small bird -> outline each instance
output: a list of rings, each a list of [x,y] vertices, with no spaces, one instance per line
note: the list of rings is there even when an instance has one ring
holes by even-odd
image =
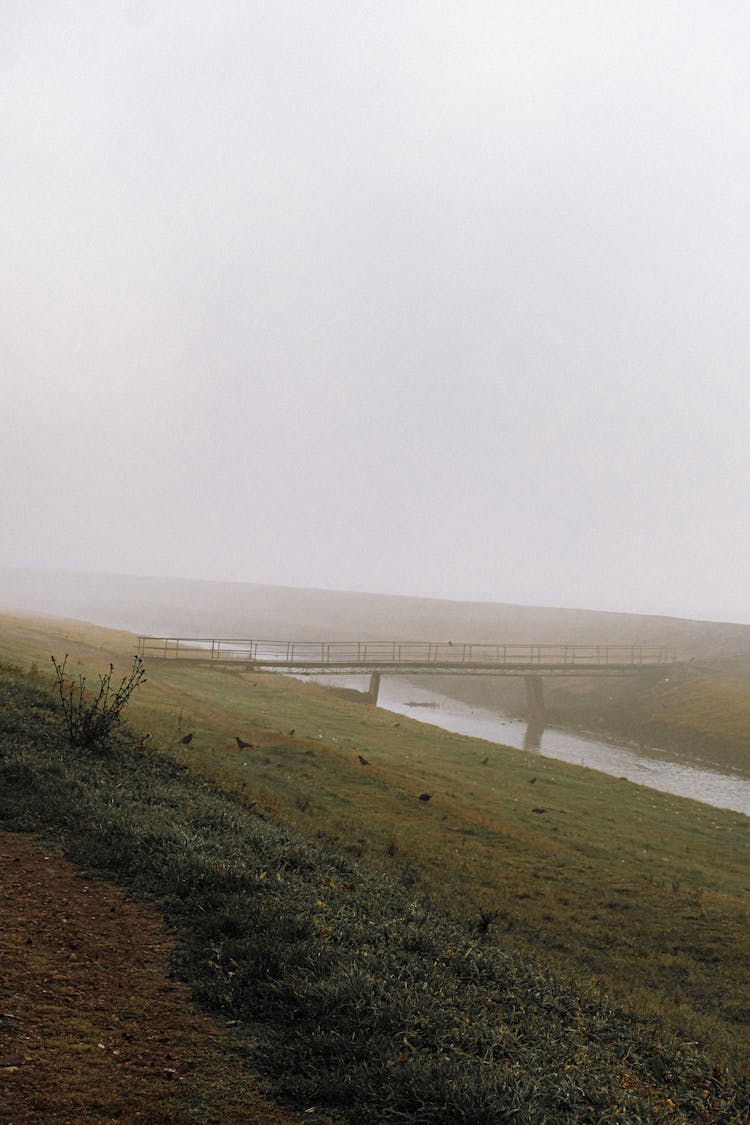
[[[532,813],[541,814],[546,813],[547,809],[540,807],[536,807],[532,809]]]
[[[144,749],[147,744],[152,738],[151,732],[145,732],[141,737],[139,743],[139,749]]]
[[[395,729],[396,728],[400,727],[400,723],[399,722],[395,722],[393,725]]]
[[[488,756],[486,756],[481,762],[482,765],[487,765],[489,760]]]
[[[364,757],[362,755],[358,755],[358,759],[361,765],[366,766],[370,764],[368,760]]]
[[[431,794],[425,793],[420,794],[418,799],[422,802],[425,803],[429,802],[431,798]]]
[[[253,748],[253,743],[245,741],[238,736],[236,736],[236,741],[237,745],[240,750]]]
[[[187,734],[180,739],[180,743],[185,746],[189,745],[193,739],[194,735],[192,732]]]
[[[289,737],[290,736],[294,736],[296,732],[296,730],[295,728],[291,728],[288,732]]]
[[[537,779],[536,778],[535,776],[529,779],[529,784],[535,784]]]

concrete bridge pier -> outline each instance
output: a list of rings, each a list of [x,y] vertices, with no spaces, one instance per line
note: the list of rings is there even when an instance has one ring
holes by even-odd
[[[538,726],[544,724],[545,714],[543,688],[543,678],[539,675],[524,675],[527,701],[527,719],[529,726]]]
[[[381,678],[381,674],[379,671],[375,671],[371,674],[369,688],[367,694],[368,703],[372,704],[373,706],[377,704]]]
[[[544,722],[536,722],[534,723],[528,723],[524,736],[523,749],[529,751],[539,751],[541,747],[541,742],[544,731]]]

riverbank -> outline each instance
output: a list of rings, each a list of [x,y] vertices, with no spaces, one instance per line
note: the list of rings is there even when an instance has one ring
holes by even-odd
[[[421,685],[391,677],[382,680],[379,705],[391,712],[434,724],[446,730],[511,746],[538,755],[586,767],[657,790],[699,801],[717,808],[731,809],[750,817],[750,767],[744,774],[738,770],[720,770],[711,756],[628,743],[591,731],[571,731],[551,726],[531,725],[500,711],[461,702],[453,696],[440,694],[425,686],[431,682],[425,677]]]
[[[484,927],[499,947],[520,950],[576,980],[581,988],[665,1021],[682,1037],[705,1045],[723,1065],[746,1066],[750,1004],[747,891],[750,862],[749,819],[639,787],[606,775],[458,735],[374,708],[335,699],[330,690],[284,678],[155,665],[128,714],[136,727],[193,771],[312,839],[328,839],[370,870],[402,881],[466,926]],[[0,653],[15,652],[21,673],[67,651],[80,671],[93,676],[110,662],[129,665],[133,637],[74,623],[6,623],[0,634]],[[251,744],[251,750],[239,751],[236,736]],[[186,747],[179,740],[188,732],[194,736]]]
[[[615,741],[662,748],[687,761],[694,761],[718,770],[750,772],[750,664],[744,656],[706,661],[694,661],[655,677],[650,675],[597,678],[544,677],[545,725],[573,732],[586,731]],[[501,709],[520,719],[526,717],[527,707],[523,679],[508,678],[435,677],[434,689],[470,705]]]
[[[343,753],[331,731],[316,745],[299,727],[332,709],[326,693],[269,676],[270,683],[189,669],[183,687],[192,687],[191,739],[179,763],[128,735],[84,754],[66,745],[52,699],[19,674],[0,682],[0,818],[9,828],[41,831],[91,874],[114,878],[159,906],[177,939],[171,971],[188,982],[203,1004],[252,1036],[252,1058],[287,1103],[319,1118],[360,1123],[398,1117],[444,1124],[506,1120],[528,1125],[545,1120],[591,1125],[609,1120],[745,1123],[750,1102],[736,1046],[729,1057],[677,1029],[673,1020],[640,1009],[636,997],[618,1004],[524,952],[521,933],[497,934],[498,911],[460,920],[421,897],[414,872],[397,861],[379,872],[367,852],[357,859],[316,832],[292,832],[258,808],[262,790],[256,783],[252,800],[225,763],[241,767],[253,756],[261,770],[282,783],[337,770],[338,786],[328,795],[339,800],[358,782],[360,831],[366,832],[388,790],[384,770]],[[257,751],[206,753],[206,719],[217,701],[236,724],[240,699],[246,708],[243,729]],[[415,826],[449,831],[450,795],[437,790],[426,802],[404,789],[394,795]],[[626,875],[609,888],[608,924],[633,933],[636,889],[624,895]],[[515,832],[516,866],[524,865],[522,825],[547,811],[559,822],[548,830],[566,836],[560,789],[549,808],[519,809]],[[565,781],[565,771],[542,778],[507,777],[506,790],[537,784],[547,797]],[[464,816],[465,852],[442,872],[444,885],[457,875],[466,889],[470,826]],[[542,828],[533,843],[537,876],[551,876],[561,855],[540,849]],[[383,754],[395,735],[375,719],[366,743]],[[293,735],[258,719],[274,709],[300,722]],[[157,684],[149,706],[168,689],[170,705],[188,697],[171,676]],[[304,786],[317,803],[328,793],[328,779]],[[676,919],[686,899],[672,882],[672,916]],[[605,848],[593,822],[587,835],[591,848]],[[408,730],[406,743],[415,754],[422,730]],[[457,743],[450,738],[433,758],[436,766]],[[333,717],[339,729],[354,718],[345,712]],[[717,921],[714,902],[703,904],[704,913]],[[689,831],[699,845],[700,824],[693,822]],[[670,821],[669,804],[663,805],[659,822]],[[730,821],[723,817],[712,825],[730,831]],[[534,909],[529,892],[522,912]],[[665,892],[654,887],[653,906]],[[223,772],[221,785],[207,775]],[[724,919],[725,942],[733,939]],[[408,768],[400,784],[410,785]]]

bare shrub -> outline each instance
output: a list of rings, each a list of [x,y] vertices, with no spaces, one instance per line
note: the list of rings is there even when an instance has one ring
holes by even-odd
[[[136,688],[146,680],[143,658],[135,655],[130,673],[123,677],[116,690],[111,682],[115,667],[110,663],[108,673],[99,676],[99,688],[96,696],[86,691],[86,678],[79,674],[76,681],[66,675],[67,653],[62,663],[51,657],[55,672],[55,686],[61,702],[64,722],[71,746],[83,749],[97,745],[101,747],[110,735],[120,724],[122,712]]]

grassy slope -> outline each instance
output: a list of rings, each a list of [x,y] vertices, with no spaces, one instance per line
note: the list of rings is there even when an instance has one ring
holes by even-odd
[[[476,741],[403,719],[396,728],[391,714],[333,700],[327,690],[268,677],[261,679],[172,669],[154,674],[187,703],[199,682],[203,706],[189,714],[197,737],[183,758],[212,778],[246,793],[308,834],[323,833],[375,867],[404,871],[443,908],[478,923],[482,912],[496,915],[492,930],[501,943],[527,949],[574,972],[582,980],[595,980],[611,997],[635,999],[643,1010],[668,1011],[674,1025],[691,1038],[712,1040],[730,1055],[747,1032],[750,1003],[747,970],[750,825],[747,818],[654,792],[601,774]],[[259,744],[259,750],[241,755],[231,743],[234,732]],[[422,791],[432,794],[428,805],[416,799]],[[275,733],[294,727],[293,739]]]
[[[330,845],[291,832],[156,752],[142,750],[127,732],[116,742],[90,753],[70,749],[51,697],[20,677],[0,676],[0,824],[43,833],[90,873],[119,880],[137,894],[154,896],[176,936],[175,970],[206,1006],[234,1022],[245,1039],[252,1034],[252,1055],[289,1103],[332,1122],[424,1121],[439,1125],[563,1125],[664,1122],[745,1125],[750,1111],[750,1088],[727,1075],[657,1020],[646,1020],[586,997],[562,977],[537,971],[532,961],[512,950],[501,951],[490,936],[456,925],[421,902],[408,884],[372,874]]]
[[[501,946],[528,950],[616,1000],[627,999],[644,1012],[661,1011],[680,1034],[709,1046],[717,1057],[734,1065],[747,1058],[750,993],[747,970],[750,873],[750,821],[744,817],[652,791],[597,773],[462,737],[335,697],[329,690],[281,678],[155,666],[130,713],[131,720],[195,769],[315,838],[319,833],[343,846],[373,869],[391,871],[425,891],[439,906],[477,925],[491,916],[490,932]],[[133,638],[78,624],[40,623],[36,634],[25,625],[8,623],[0,640],[0,660],[42,661],[64,644],[83,669],[101,668],[111,646],[124,663]],[[234,739],[237,734],[257,745],[252,752],[238,753]],[[185,750],[177,739],[189,729],[196,736]],[[425,790],[433,796],[428,804],[416,799]]]

